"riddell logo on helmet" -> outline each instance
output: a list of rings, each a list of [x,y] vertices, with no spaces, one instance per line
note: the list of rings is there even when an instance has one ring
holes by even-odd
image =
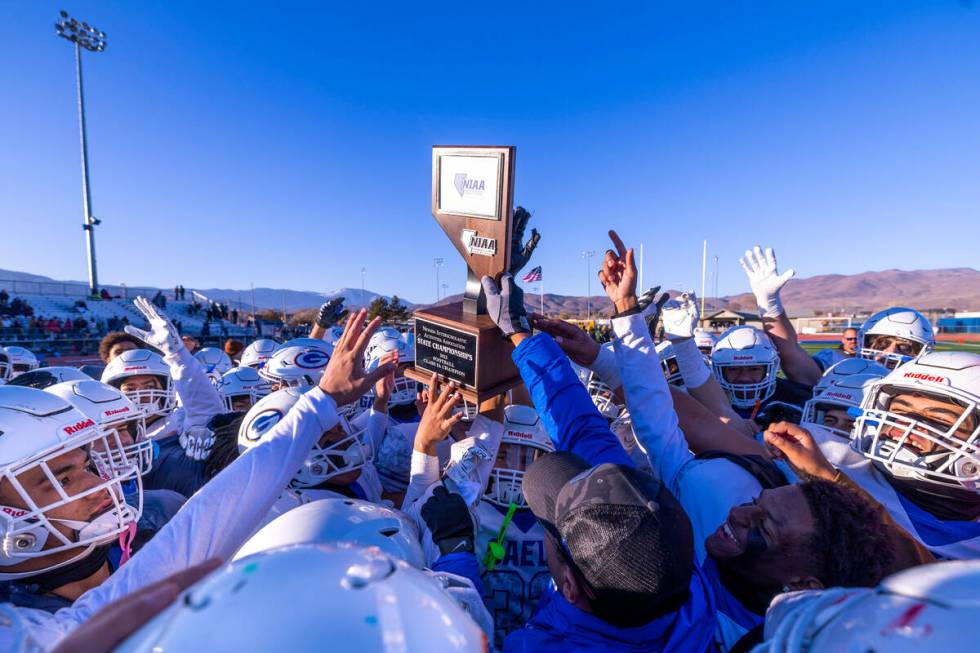
[[[148,369],[147,366],[143,365],[137,365],[135,366],[129,366],[125,367],[123,371],[128,371],[141,370]]]
[[[852,398],[848,395],[843,393],[832,391],[825,391],[822,396],[833,397],[848,400]]]
[[[95,425],[94,421],[91,419],[87,419],[75,423],[75,424],[64,427],[63,430],[67,435],[72,435],[84,429],[91,427]]]
[[[751,356],[743,356],[735,355],[732,360],[739,361],[751,361],[755,359]]]
[[[13,517],[20,517],[28,513],[28,511],[9,507],[5,506],[0,507],[0,511]]]
[[[508,437],[512,437],[520,439],[529,440],[533,440],[532,434],[518,431],[514,430],[508,430],[506,434]]]
[[[932,382],[943,383],[947,381],[945,377],[936,375],[932,375],[924,373],[914,372],[906,372],[902,377],[913,379]]]
[[[104,411],[104,415],[107,417],[123,413],[127,413],[130,412],[130,408],[128,406],[125,406],[118,408]]]

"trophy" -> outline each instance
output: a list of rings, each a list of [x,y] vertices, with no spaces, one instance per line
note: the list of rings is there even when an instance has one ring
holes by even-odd
[[[539,238],[536,232],[522,249],[520,243],[529,214],[520,208],[515,216],[512,208],[516,148],[512,146],[434,146],[432,150],[432,214],[467,263],[468,275],[463,301],[415,312],[415,365],[405,375],[426,383],[434,372],[447,381],[456,381],[464,398],[473,404],[503,393],[522,382],[511,357],[513,346],[503,336],[486,312],[481,280],[483,276],[489,276],[499,283],[500,276],[507,272],[514,274],[526,263]]]

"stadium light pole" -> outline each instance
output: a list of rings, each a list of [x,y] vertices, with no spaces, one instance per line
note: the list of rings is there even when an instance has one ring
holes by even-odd
[[[587,321],[591,321],[591,280],[592,276],[591,265],[591,259],[595,256],[595,251],[582,251],[582,258],[586,260],[587,278]]]
[[[444,265],[445,261],[444,258],[434,258],[433,260],[436,276],[437,302],[441,300],[440,294],[441,290],[440,277],[440,268]]]
[[[86,246],[88,258],[89,286],[90,295],[98,295],[98,286],[94,231],[94,227],[102,222],[92,216],[88,164],[86,126],[84,110],[84,99],[81,54],[82,49],[95,53],[104,51],[107,42],[105,33],[85,23],[70,17],[66,11],[61,10],[59,19],[55,24],[57,35],[73,43],[75,51],[77,90],[77,102],[79,115],[84,219],[83,228],[86,233]]]
[[[366,267],[361,267],[361,284],[362,296],[361,301],[364,302],[366,296],[365,287],[365,283]]]

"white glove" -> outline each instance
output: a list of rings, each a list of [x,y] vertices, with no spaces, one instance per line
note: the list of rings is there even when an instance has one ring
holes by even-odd
[[[148,332],[129,325],[124,326],[125,332],[141,340],[147,344],[159,350],[165,355],[172,354],[184,349],[184,345],[176,328],[166,315],[141,295],[134,300],[134,305],[146,318],[149,323],[150,331]]]
[[[661,318],[664,330],[670,340],[675,340],[693,337],[693,332],[697,328],[699,320],[699,311],[695,293],[692,291],[670,300],[662,307]]]
[[[752,250],[747,250],[740,262],[748,277],[762,316],[768,318],[776,318],[785,313],[779,295],[781,289],[795,274],[795,270],[791,268],[781,275],[778,274],[776,259],[773,249],[768,247],[764,253],[758,245]]]
[[[193,460],[205,460],[208,456],[216,438],[214,432],[203,426],[199,426],[190,428],[179,436],[179,442],[188,457]]]

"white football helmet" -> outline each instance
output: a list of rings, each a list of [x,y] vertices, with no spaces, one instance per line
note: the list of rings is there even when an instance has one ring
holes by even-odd
[[[817,396],[832,386],[842,382],[854,375],[859,375],[883,377],[891,371],[884,366],[871,360],[857,358],[849,358],[840,361],[827,369],[813,388],[813,395]]]
[[[176,390],[172,380],[169,367],[159,354],[145,349],[135,349],[126,351],[114,358],[104,369],[101,381],[119,389],[125,381],[133,377],[148,376],[156,377],[162,389],[146,389],[123,391],[131,400],[142,408],[147,417],[168,414],[176,408]]]
[[[216,387],[220,383],[222,375],[232,368],[233,364],[230,358],[223,350],[213,347],[205,347],[194,354],[194,358],[200,362],[209,378]]]
[[[779,356],[767,335],[755,327],[744,325],[730,328],[721,335],[713,348],[711,356],[712,369],[720,385],[725,391],[734,407],[745,409],[753,408],[757,402],[763,402],[775,393],[779,363]],[[762,367],[764,371],[760,381],[748,383],[734,383],[727,380],[725,371],[740,367]]]
[[[769,640],[753,649],[753,653],[860,653],[871,652],[910,653],[971,651],[980,637],[980,603],[977,599],[977,588],[980,584],[980,560],[940,562],[911,568],[888,577],[876,588],[839,588],[788,595],[774,604],[767,616]]]
[[[279,348],[292,347],[309,347],[324,350],[328,355],[332,355],[333,351],[333,346],[324,340],[310,337],[300,337],[291,339],[283,343]]]
[[[504,431],[498,450],[496,462],[491,471],[484,498],[491,503],[506,508],[513,502],[520,508],[528,507],[522,491],[522,483],[525,471],[541,455],[554,451],[554,444],[541,423],[539,416],[533,407],[521,405],[509,405],[505,408]]]
[[[135,464],[123,469],[105,465],[100,457],[89,457],[89,450],[96,448],[120,457],[125,457],[118,435],[102,430],[94,421],[54,394],[31,388],[3,386],[0,390],[0,484],[8,494],[5,505],[0,506],[0,579],[7,580],[31,576],[70,564],[86,556],[96,547],[110,542],[129,529],[140,517],[142,508],[142,486]],[[92,495],[106,498],[85,521],[53,517],[48,514]],[[74,486],[68,488],[54,472],[68,454],[79,463],[90,461],[91,468],[80,464],[76,475],[91,476],[95,482],[80,478],[73,480]],[[6,569],[31,559],[44,558],[60,552],[75,550],[79,553],[60,562],[47,564],[28,571],[14,572]],[[125,502],[122,484],[135,479],[137,506],[130,506]],[[48,498],[24,487],[33,476],[32,484],[42,477],[48,480],[40,484]]]
[[[250,367],[260,369],[272,355],[280,345],[273,340],[269,339],[258,339],[249,344],[243,351],[239,359],[241,367]]]
[[[17,346],[6,346],[4,349],[9,358],[10,370],[10,379],[15,378],[21,374],[37,369],[40,365],[36,356],[29,350],[23,347]]]
[[[334,347],[344,333],[345,327],[342,325],[338,324],[327,329],[324,338],[325,342],[332,347]]]
[[[670,384],[679,387],[684,387],[684,381],[680,371],[673,345],[669,340],[664,340],[655,346],[666,380]]]
[[[861,415],[855,422],[855,437],[851,443],[853,448],[895,477],[924,481],[940,486],[969,489],[980,494],[980,354],[948,351],[928,353],[897,368],[867,388]]]
[[[855,358],[849,358],[841,361],[827,369],[813,389],[813,397],[804,404],[801,420],[802,424],[815,424],[844,439],[850,439],[855,413],[860,407],[863,401],[865,390],[871,383],[887,375],[890,371],[883,366],[870,360]]]
[[[135,463],[141,475],[148,473],[152,467],[153,455],[153,442],[147,438],[144,412],[118,389],[95,380],[89,379],[78,381],[69,381],[48,387],[44,390],[65,399],[85,415],[91,418],[104,430],[117,433],[122,443],[122,456],[118,456],[114,449],[107,452],[93,448],[92,454],[100,457],[106,463],[118,468],[126,468]],[[129,437],[124,439],[123,432]]]
[[[0,347],[0,385],[4,384],[11,378],[12,370],[9,357],[6,353],[4,347]]]
[[[303,544],[262,552],[231,562],[184,592],[173,604],[123,642],[115,653],[158,651],[205,651],[220,653],[247,651],[316,651],[331,647],[361,653],[405,651],[485,653],[486,634],[450,594],[451,586],[373,548],[361,548],[349,543],[332,544]]]
[[[372,371],[377,368],[383,356],[393,351],[397,351],[399,365],[414,362],[414,335],[402,334],[396,329],[392,327],[382,327],[375,332],[370,339],[364,355],[365,371]],[[393,391],[388,403],[389,407],[414,404],[418,391],[418,384],[412,379],[402,376],[396,375]]]
[[[261,398],[269,395],[272,391],[270,382],[261,376],[256,368],[248,367],[235,367],[223,374],[217,388],[224,402],[226,409],[230,412],[238,410],[248,410]],[[248,408],[235,407],[235,400],[245,398],[248,403]]]
[[[372,458],[372,451],[366,428],[354,431],[347,420],[341,416],[340,425],[346,435],[338,440],[322,444],[315,444],[290,482],[292,488],[308,488],[317,486],[340,474],[362,469]],[[239,451],[243,452],[257,444],[283,417],[309,388],[283,388],[258,401],[246,415],[241,424],[238,437]]]
[[[693,336],[696,346],[702,354],[709,356],[718,338],[714,333],[706,329],[700,328],[695,328],[693,332]]]
[[[21,374],[11,383],[13,385],[43,389],[55,384],[76,380],[92,380],[92,378],[77,368],[64,366],[52,366],[38,369]]]
[[[326,351],[325,346],[319,347],[285,345],[276,351],[259,371],[260,375],[278,388],[285,387],[299,388],[314,386],[318,384],[329,361],[331,355]]]
[[[367,501],[347,498],[328,498],[310,502],[287,512],[266,525],[251,537],[233,557],[237,559],[259,552],[297,544],[328,544],[347,542],[362,547],[375,547],[391,557],[404,561],[416,568],[423,568],[425,561],[417,525],[400,511]]]
[[[914,309],[898,307],[893,307],[874,314],[864,322],[858,332],[858,357],[877,361],[891,369],[920,355],[932,351],[935,344],[935,338],[932,326],[926,317]]]

